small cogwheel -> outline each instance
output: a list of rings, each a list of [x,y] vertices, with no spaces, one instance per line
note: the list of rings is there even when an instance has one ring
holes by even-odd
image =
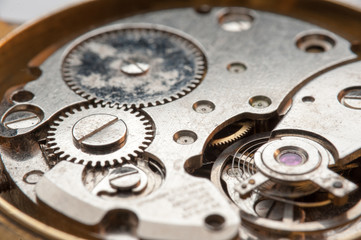
[[[211,142],[211,146],[219,146],[232,143],[233,142],[245,136],[252,129],[253,125],[251,122],[245,121],[241,121],[243,122],[237,122],[226,128],[217,133],[215,137]]]
[[[133,157],[137,157],[151,142],[153,138],[153,127],[149,120],[139,112],[134,110],[127,110],[123,108],[114,108],[107,106],[103,106],[99,105],[87,105],[72,109],[59,116],[52,124],[48,132],[47,143],[48,150],[53,153],[61,160],[65,160],[86,165],[97,166],[112,166],[117,163],[122,163],[123,160],[129,160]]]
[[[167,28],[153,25],[142,24],[140,25],[125,25],[106,27],[84,37],[70,49],[63,62],[62,70],[64,79],[71,89],[81,96],[97,103],[108,103],[137,108],[157,105],[166,103],[181,97],[193,90],[203,79],[206,69],[206,59],[199,47],[190,40],[172,31]]]

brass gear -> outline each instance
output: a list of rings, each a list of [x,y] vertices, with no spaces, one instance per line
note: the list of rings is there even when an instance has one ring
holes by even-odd
[[[228,144],[229,144],[243,137],[248,133],[250,132],[250,131],[253,127],[253,123],[249,121],[240,121],[242,122],[237,122],[233,124],[240,128],[235,132],[231,133],[231,134],[224,137],[220,137],[212,140],[210,144],[212,147],[225,145]]]

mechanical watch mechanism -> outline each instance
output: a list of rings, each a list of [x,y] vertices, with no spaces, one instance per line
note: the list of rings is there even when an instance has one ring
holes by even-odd
[[[204,5],[196,9],[189,7],[154,11],[121,17],[84,34],[79,29],[56,41],[31,58],[32,81],[10,87],[4,94],[0,110],[1,196],[40,224],[46,224],[53,234],[57,230],[56,238],[115,239],[321,239],[361,239],[361,191],[360,187],[361,131],[361,63],[356,44],[357,36],[326,24],[319,26],[280,14],[243,7],[212,7]],[[75,9],[94,4],[106,4],[104,0],[80,4]]]

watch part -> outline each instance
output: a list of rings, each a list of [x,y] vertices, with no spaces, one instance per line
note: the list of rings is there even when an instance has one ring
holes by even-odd
[[[135,157],[149,145],[152,139],[152,135],[153,131],[152,126],[148,119],[138,111],[114,108],[97,105],[83,105],[77,108],[75,107],[66,112],[62,113],[52,124],[48,132],[47,143],[48,150],[58,156],[59,160],[65,160],[86,165],[97,166],[113,165],[117,163],[122,163],[123,159],[129,161],[131,157]]]
[[[106,103],[116,103],[127,106],[146,107],[169,102],[186,94],[196,87],[204,77],[206,70],[206,59],[199,47],[186,38],[163,27],[144,24],[142,25],[105,27],[83,37],[73,46],[65,58],[62,69],[64,79],[71,89],[86,99]]]

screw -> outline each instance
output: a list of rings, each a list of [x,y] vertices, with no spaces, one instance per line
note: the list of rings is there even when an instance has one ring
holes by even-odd
[[[113,115],[105,114],[94,114],[81,119],[75,124],[72,131],[74,142],[79,148],[85,151],[95,152],[104,151],[110,151],[121,148],[124,144],[126,139],[127,131],[126,125],[122,120],[117,117]]]
[[[119,190],[128,190],[132,189],[136,187],[140,184],[141,178],[141,176],[138,170],[134,168],[130,167],[121,167],[112,171],[109,176],[109,183],[112,188]]]
[[[250,179],[249,182],[249,184],[254,185],[255,184],[255,180],[254,179]]]
[[[138,61],[129,60],[124,62],[125,64],[121,67],[121,71],[126,74],[132,76],[136,76],[144,74],[149,71],[150,65],[147,63],[146,63],[139,61]]]
[[[23,110],[25,111],[16,111],[8,114],[5,118],[3,122],[4,126],[10,129],[20,129],[32,127],[38,124],[41,120],[38,115],[30,111],[29,111]]]
[[[355,109],[361,109],[361,88],[355,88],[346,92],[342,99],[342,103],[347,107],[349,107]]]

